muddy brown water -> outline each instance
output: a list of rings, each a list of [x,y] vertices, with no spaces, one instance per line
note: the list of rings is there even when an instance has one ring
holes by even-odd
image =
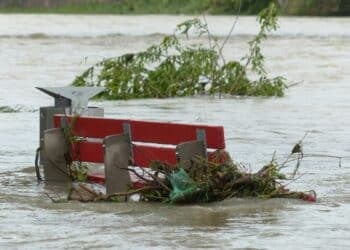
[[[44,193],[65,195],[61,187],[37,184],[33,167],[34,155],[38,142],[38,106],[52,105],[52,100],[35,90],[34,86],[66,86],[81,71],[101,58],[137,51],[161,39],[164,34],[169,34],[178,22],[187,18],[182,16],[104,16],[0,15],[0,106],[20,107],[21,113],[0,113],[0,245],[1,249],[100,248],[104,249],[153,248],[169,249],[178,248],[209,248],[230,249],[239,248],[262,249],[350,249],[350,175],[349,158],[344,158],[340,168],[336,159],[306,158],[300,170],[301,178],[288,186],[292,189],[303,190],[315,189],[319,197],[316,204],[286,199],[263,200],[259,199],[233,199],[205,205],[171,206],[164,204],[143,204],[137,203],[115,204],[52,203]],[[350,18],[282,18],[280,29],[264,45],[268,69],[273,76],[281,74],[293,82],[304,82],[287,90],[284,98],[270,98],[204,97],[97,102],[92,103],[105,108],[106,116],[111,117],[173,121],[224,125],[227,148],[236,161],[245,163],[254,171],[270,160],[275,149],[280,162],[289,153],[294,143],[300,139],[306,131],[311,131],[304,143],[304,153],[350,156],[350,120],[349,116],[350,70]],[[246,42],[256,30],[255,17],[241,17],[235,30],[224,51],[227,58],[236,59],[242,57],[247,48]],[[229,29],[232,17],[208,17],[209,25],[213,33],[222,39]]]

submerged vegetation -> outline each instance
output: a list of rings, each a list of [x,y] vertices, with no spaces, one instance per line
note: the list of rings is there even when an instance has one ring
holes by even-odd
[[[260,96],[283,96],[286,86],[284,77],[268,78],[264,65],[264,57],[261,50],[261,44],[267,37],[268,33],[277,29],[277,6],[273,1],[259,13],[258,20],[260,27],[260,31],[249,43],[249,51],[241,60],[227,61],[223,55],[223,49],[230,34],[221,45],[216,38],[212,36],[205,21],[198,18],[186,21],[178,25],[174,34],[166,37],[158,44],[151,46],[144,51],[132,54],[125,54],[118,57],[105,59],[88,69],[74,80],[73,86],[103,86],[107,89],[99,97],[110,99],[151,98],[160,98],[184,96],[189,96],[206,93],[212,95],[221,94]],[[192,42],[192,38],[208,36],[208,46]],[[254,74],[254,79],[249,76]]]

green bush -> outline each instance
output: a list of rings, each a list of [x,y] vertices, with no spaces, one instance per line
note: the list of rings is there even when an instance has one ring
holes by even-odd
[[[264,57],[261,52],[260,45],[270,31],[277,29],[277,7],[272,3],[259,13],[258,20],[260,27],[260,31],[249,43],[249,53],[239,61],[226,61],[222,54],[222,47],[215,38],[211,36],[206,24],[198,19],[192,19],[179,24],[174,34],[165,37],[160,44],[153,45],[144,51],[133,54],[127,54],[117,57],[103,60],[87,70],[73,81],[73,86],[105,86],[107,90],[99,96],[108,99],[155,98],[189,96],[206,93],[212,95],[220,94],[266,96],[283,96],[285,87],[285,81],[284,77],[268,78],[264,66]],[[210,41],[209,46],[194,44],[184,43],[182,37],[186,36],[189,41],[191,36],[208,36]],[[249,71],[254,72],[258,77],[252,80],[248,76]],[[204,78],[207,82],[199,81]]]

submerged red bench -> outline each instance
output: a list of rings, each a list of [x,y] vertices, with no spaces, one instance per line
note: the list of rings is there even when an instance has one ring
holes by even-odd
[[[198,140],[198,136],[202,136],[208,150],[208,158],[210,159],[212,152],[219,149],[225,149],[224,128],[220,126],[201,125],[161,122],[147,121],[124,119],[115,119],[96,117],[80,117],[74,119],[73,134],[78,137],[87,138],[72,149],[72,154],[73,160],[78,161],[94,163],[104,163],[103,139],[108,136],[125,133],[126,128],[130,134],[132,145],[132,155],[135,166],[148,167],[152,161],[158,161],[170,164],[176,164],[177,160],[176,153],[176,145],[185,142]],[[67,117],[63,115],[54,115],[54,126],[58,128],[72,121],[72,117]],[[102,183],[104,180],[104,175],[89,174],[89,180]]]

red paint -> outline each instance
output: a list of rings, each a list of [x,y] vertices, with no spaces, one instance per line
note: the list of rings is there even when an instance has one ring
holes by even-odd
[[[140,181],[137,181],[132,183],[134,189],[136,189],[143,188],[145,185],[145,183]]]
[[[146,145],[137,145],[133,144],[133,155],[134,165],[142,167],[148,167],[152,161],[158,161],[172,165],[176,164],[176,152],[175,148],[169,148],[161,147]],[[78,143],[71,149],[72,153],[72,158],[74,161],[78,161],[96,163],[104,163],[104,158],[103,147],[102,143],[94,142],[83,141]],[[213,159],[216,155],[216,151],[212,152],[208,152],[208,158]]]
[[[133,155],[134,165],[142,167],[149,167],[151,161],[158,161],[170,164],[176,164],[176,157],[175,148],[169,148],[159,147],[144,145],[133,145]],[[102,143],[94,142],[83,141],[76,144],[72,149],[72,157],[74,161],[78,161],[96,163],[104,163],[104,156],[103,147]]]
[[[305,194],[302,199],[306,201],[312,202],[316,202],[316,196],[311,194]]]
[[[224,150],[220,149],[221,150],[217,150],[208,154],[208,161],[215,164],[223,164],[231,162],[232,160],[228,152]]]
[[[72,146],[71,150],[72,154],[72,158],[74,161],[78,161],[96,163],[104,163],[104,155],[102,143],[94,142],[90,142],[84,141],[76,144],[74,148],[76,149],[74,151]]]
[[[93,183],[95,183],[103,185],[105,184],[105,176],[104,174],[90,173],[92,174],[88,174],[87,179],[89,181]]]
[[[133,153],[134,165],[144,167],[149,167],[151,162],[153,161],[157,161],[165,163],[172,165],[176,164],[176,153],[175,148],[169,148],[159,147],[144,145],[133,145]]]
[[[127,123],[131,126],[132,142],[151,143],[159,144],[159,146],[147,145],[142,145],[133,143],[133,150],[134,166],[148,167],[152,161],[159,161],[172,165],[176,164],[176,156],[175,145],[180,143],[197,139],[197,129],[204,129],[206,133],[206,139],[208,148],[217,149],[225,149],[224,130],[222,126],[213,126],[186,124],[163,122],[142,121],[122,119],[112,119],[96,117],[79,117],[75,122],[73,131],[74,135],[85,138],[97,138],[102,139],[108,136],[123,133],[123,124]],[[82,141],[72,145],[72,160],[95,163],[104,163],[104,154],[102,142]],[[105,180],[104,174],[91,173],[87,176],[89,181],[97,183],[104,184]],[[61,115],[54,115],[54,127],[61,127],[61,119],[70,122],[72,118]],[[135,181],[133,187],[138,188],[143,186],[143,182]],[[208,152],[208,158],[211,159],[215,157],[215,152]],[[164,147],[160,144],[174,145],[171,147]],[[227,158],[223,156],[219,157],[221,161]]]
[[[120,119],[112,119],[96,117],[79,117],[76,121],[74,127],[74,134],[82,137],[99,138],[103,138],[109,135],[120,134],[123,132],[123,123],[129,123],[131,128],[132,141],[148,143],[169,144],[176,145],[183,142],[196,140],[196,133],[197,129],[205,129],[208,148],[221,149],[225,149],[224,128],[221,126],[197,125],[163,122],[156,122]],[[54,126],[60,128],[61,118],[65,119],[63,115],[54,115]],[[70,121],[71,118],[66,118]]]
[[[204,129],[206,132],[206,136],[207,144],[208,148],[213,148],[217,149],[221,148],[225,148],[224,131],[222,126],[207,126],[199,125],[185,124],[162,122],[158,122],[136,121],[131,120],[130,122],[132,134],[132,140],[134,141],[176,145],[183,142],[197,140],[197,129]]]
[[[120,134],[123,133],[123,123],[129,122],[128,120],[118,119],[112,119],[96,117],[79,117],[75,122],[73,131],[74,135],[82,137],[99,138],[103,138],[110,135]],[[72,117],[66,117],[63,115],[54,115],[54,127],[61,127],[61,118],[66,119],[70,122]]]

